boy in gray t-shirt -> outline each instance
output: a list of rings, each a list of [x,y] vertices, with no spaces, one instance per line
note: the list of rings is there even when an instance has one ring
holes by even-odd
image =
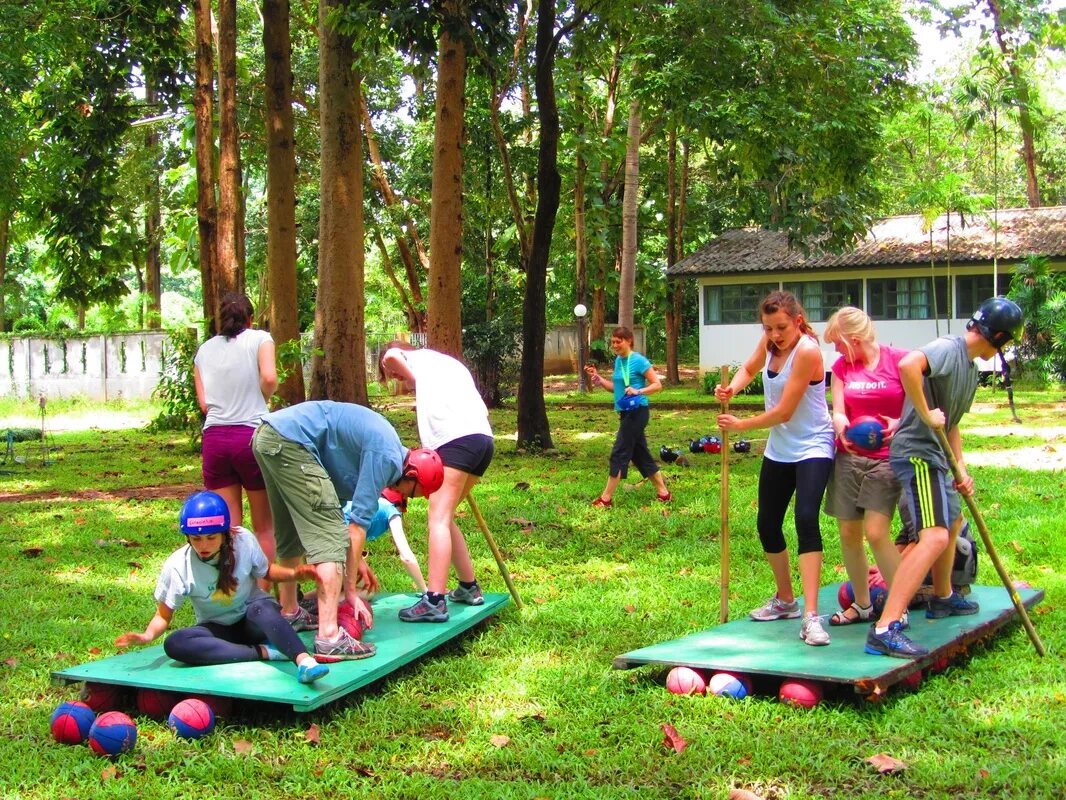
[[[963,522],[959,493],[973,495],[973,480],[965,468],[958,424],[974,400],[978,379],[975,358],[991,358],[1017,335],[1023,321],[1019,306],[1004,298],[998,297],[985,301],[969,321],[964,336],[945,336],[907,354],[899,363],[900,376],[906,395],[902,418],[890,446],[890,461],[918,531],[919,542],[905,555],[896,574],[879,620],[870,629],[865,646],[866,653],[905,658],[926,656],[929,649],[910,640],[903,632],[902,616],[926,575],[932,570],[934,591],[925,614],[930,619],[978,613],[979,605],[952,591],[951,570],[954,562],[955,540]],[[961,480],[956,483],[935,431],[942,428],[962,471]]]

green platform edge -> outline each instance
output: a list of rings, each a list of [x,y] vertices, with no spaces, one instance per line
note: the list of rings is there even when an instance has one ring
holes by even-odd
[[[485,603],[479,607],[449,603],[450,620],[445,623],[401,623],[397,616],[398,610],[416,601],[417,594],[383,594],[374,597],[375,626],[363,639],[378,646],[377,654],[371,658],[329,664],[330,674],[309,687],[296,682],[296,666],[290,662],[254,662],[209,666],[189,666],[173,661],[164,654],[162,645],[155,645],[53,672],[52,681],[58,683],[88,681],[139,688],[150,688],[189,694],[217,695],[240,699],[288,704],[297,712],[308,712],[370,684],[458,636],[494,614],[510,602],[508,594],[485,594]],[[310,644],[313,633],[300,634]]]
[[[930,648],[930,653],[922,658],[909,660],[866,654],[863,650],[869,624],[829,627],[827,616],[840,607],[836,599],[839,583],[821,588],[819,595],[819,612],[827,617],[825,624],[833,639],[829,646],[810,647],[799,639],[799,619],[759,622],[744,618],[686,636],[628,652],[615,658],[614,669],[627,669],[648,665],[681,666],[714,670],[731,670],[756,675],[797,677],[813,680],[854,685],[857,694],[876,694],[911,674],[945,658],[951,659],[1019,616],[1004,586],[973,586],[970,598],[980,601],[981,609],[977,615],[927,620],[922,609],[911,610],[911,627],[908,634],[913,640]],[[1044,598],[1043,590],[1036,589],[1017,589],[1022,602],[1028,609]]]

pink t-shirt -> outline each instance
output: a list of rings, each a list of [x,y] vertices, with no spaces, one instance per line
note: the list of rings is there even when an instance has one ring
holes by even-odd
[[[877,366],[871,370],[861,363],[848,363],[842,355],[832,366],[831,371],[843,384],[844,412],[850,421],[862,416],[884,416],[897,420],[901,415],[905,395],[899,375],[899,362],[908,351],[902,349],[881,345]],[[869,458],[888,459],[889,449],[887,445],[876,451],[862,453]]]

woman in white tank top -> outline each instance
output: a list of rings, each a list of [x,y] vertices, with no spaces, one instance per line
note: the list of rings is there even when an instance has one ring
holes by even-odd
[[[718,415],[719,428],[730,432],[769,428],[769,436],[760,472],[759,489],[758,530],[763,549],[774,576],[777,591],[767,604],[749,613],[756,622],[803,617],[799,638],[811,645],[828,645],[830,640],[818,614],[818,594],[823,556],[819,521],[820,507],[834,459],[833,428],[826,401],[824,365],[816,334],[806,322],[804,312],[794,295],[776,290],[759,303],[763,333],[757,348],[726,387],[717,387],[715,396],[725,402],[746,386],[761,369],[763,377],[765,412],[741,419],[731,414]],[[781,527],[792,496],[798,540],[798,559],[804,598],[803,613],[793,591],[788,552]]]

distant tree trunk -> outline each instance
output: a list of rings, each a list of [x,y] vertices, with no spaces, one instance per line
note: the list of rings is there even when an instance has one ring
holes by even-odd
[[[6,298],[3,287],[6,276],[6,269],[10,243],[10,215],[7,211],[0,215],[0,334],[6,330]]]
[[[145,330],[145,310],[146,284],[143,260],[147,258],[147,253],[142,253],[138,248],[133,248],[130,256],[137,283],[137,312],[138,318],[137,322],[138,330]],[[131,211],[127,223],[132,234],[137,230],[137,223],[136,214]]]
[[[557,163],[560,126],[554,86],[553,69],[558,42],[555,36],[555,0],[538,0],[535,89],[540,127],[537,182],[537,204],[533,227],[531,255],[527,271],[523,311],[523,337],[522,362],[517,401],[517,441],[520,448],[551,449],[553,445],[544,399],[543,375],[544,365],[546,275],[554,226],[559,204],[561,180]]]
[[[219,0],[218,31],[219,121],[219,176],[218,239],[218,276],[219,298],[227,292],[244,292],[244,270],[239,257],[242,249],[239,245],[238,236],[243,227],[239,219],[243,208],[241,197],[241,169],[237,112],[236,63],[236,0]]]
[[[594,341],[605,338],[606,310],[607,293],[606,284],[608,273],[607,257],[609,252],[601,245],[596,245],[595,250],[592,303],[590,313],[589,336]],[[604,140],[609,139],[613,132],[617,108],[617,92],[620,78],[621,44],[617,39],[612,48],[612,60],[605,73],[606,79],[606,93],[604,119],[601,131]],[[610,173],[610,163],[605,155],[600,161],[599,170],[601,208],[609,208],[616,187]]]
[[[426,324],[425,312],[419,310],[424,304],[419,266],[408,244],[408,236],[413,242],[424,269],[429,263],[413,220],[404,213],[404,226],[395,226],[395,239],[405,273],[410,301],[404,300],[415,313],[408,314],[410,331],[425,332]],[[371,181],[379,190],[392,219],[397,219],[391,212],[393,208],[402,211],[402,207],[389,182],[379,150],[370,114],[364,96],[361,107],[361,116],[372,167]]]
[[[195,0],[194,10],[196,38],[196,74],[194,99],[196,143],[197,208],[199,243],[199,257],[206,329],[209,336],[217,332],[216,321],[218,313],[217,270],[217,209],[215,193],[213,107],[213,46],[211,32],[211,0]]]
[[[462,204],[462,185],[466,56],[464,43],[442,27],[439,44],[432,183],[432,199],[430,223],[430,264],[428,291],[427,342],[434,349],[462,359],[461,278],[463,221]],[[457,0],[445,0],[445,10],[453,17],[458,17]]]
[[[999,47],[1007,61],[1012,81],[1019,116],[1018,120],[1022,136],[1022,154],[1026,170],[1026,190],[1029,207],[1034,208],[1040,207],[1041,203],[1040,194],[1036,171],[1036,162],[1034,138],[1034,124],[1032,119],[1029,81],[1022,73],[1015,50],[1008,40],[1009,35],[1002,24],[1002,0],[987,0],[993,18],[995,35]]]
[[[379,230],[374,229],[374,239],[381,255],[383,270],[397,292],[406,316],[409,330],[414,331],[419,330],[418,325],[420,314],[413,304],[403,283],[397,278],[387,246]]]
[[[296,228],[295,219],[295,188],[296,170],[291,61],[290,8],[289,0],[263,0],[263,37],[265,60],[265,87],[267,142],[267,280],[270,290],[270,330],[279,352],[284,345],[299,342]],[[302,402],[306,396],[301,358],[281,365],[286,374],[277,391],[286,406]]]
[[[666,261],[668,268],[677,262],[678,257],[677,244],[677,182],[676,178],[677,154],[677,134],[676,127],[671,127],[668,136],[667,187],[667,207],[666,211],[667,233]],[[680,322],[680,304],[675,302],[678,282],[676,278],[668,278],[668,302],[665,318],[666,340],[666,384],[677,386],[680,382],[678,363],[678,345]]]
[[[640,114],[639,101],[634,98],[630,105],[622,214],[622,257],[619,287],[619,324],[632,330],[634,322],[634,292],[637,245],[637,236],[639,178]]]
[[[316,355],[313,362],[311,398],[367,404],[364,319],[364,237],[362,151],[360,129],[360,76],[354,69],[353,38],[335,32],[328,24],[330,12],[343,6],[344,0],[321,0],[319,4],[319,26],[320,156],[321,170],[318,290],[315,323]]]
[[[160,196],[160,137],[154,126],[149,124],[145,137],[145,146],[149,162],[150,173],[145,188],[145,214],[144,227],[145,249],[145,276],[144,299],[140,306],[147,305],[144,325],[149,329],[161,329],[161,266],[160,247],[161,225]],[[151,109],[157,101],[157,94],[151,77],[146,75],[145,98],[147,106]]]

